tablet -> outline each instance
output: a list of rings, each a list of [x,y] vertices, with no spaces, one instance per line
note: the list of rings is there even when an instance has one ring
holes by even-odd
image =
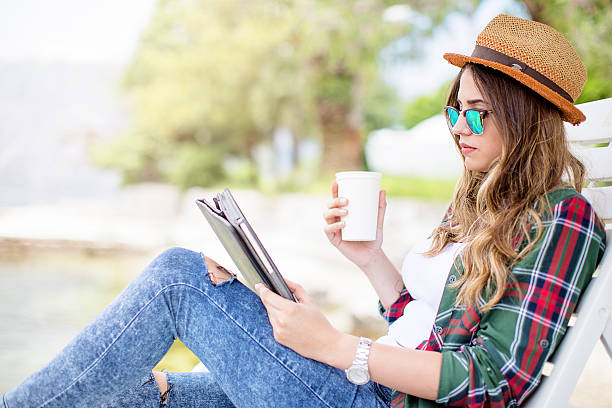
[[[297,301],[287,285],[275,264],[233,197],[228,188],[213,198],[214,205],[202,199],[195,200],[197,205],[245,279],[248,286],[253,290],[255,285],[260,282],[265,283],[272,291],[289,300]]]

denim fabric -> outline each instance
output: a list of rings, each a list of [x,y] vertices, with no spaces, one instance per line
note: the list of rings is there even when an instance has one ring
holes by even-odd
[[[198,372],[188,372],[184,373],[166,373],[170,389],[165,408],[231,408],[235,407],[210,373]],[[105,408],[130,408],[134,407],[159,408],[161,404],[159,390],[154,378],[151,374],[142,385],[132,389],[125,390],[115,397]]]
[[[168,373],[170,387],[167,407],[339,407],[389,407],[389,389],[371,382],[363,386],[357,386],[348,382],[343,371],[301,356],[276,342],[264,307],[256,294],[234,278],[214,286],[210,281],[202,254],[179,248],[172,248],[159,255],[124,291],[45,367],[2,397],[3,408],[56,407],[159,407],[160,398],[155,381],[151,379],[151,370],[167,352],[175,339],[179,338],[209,369],[210,373]]]

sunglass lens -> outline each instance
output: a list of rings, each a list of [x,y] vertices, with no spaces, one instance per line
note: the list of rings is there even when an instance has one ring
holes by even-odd
[[[479,111],[471,110],[467,110],[465,113],[467,122],[469,127],[473,133],[479,135],[483,133],[483,125]]]
[[[451,108],[447,108],[446,111],[447,116],[451,127],[454,127],[459,117],[459,113],[455,110]]]

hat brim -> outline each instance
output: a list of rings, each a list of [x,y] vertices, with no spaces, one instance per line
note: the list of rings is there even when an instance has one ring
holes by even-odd
[[[451,64],[461,68],[468,62],[480,64],[497,70],[502,72],[518,81],[542,96],[560,109],[562,113],[562,119],[576,125],[586,120],[585,115],[572,103],[560,95],[556,92],[545,86],[533,78],[516,69],[502,64],[479,58],[452,53],[446,53],[442,56]]]

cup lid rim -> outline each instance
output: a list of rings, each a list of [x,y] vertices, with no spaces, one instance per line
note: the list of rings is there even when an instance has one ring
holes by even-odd
[[[356,177],[363,178],[379,178],[383,175],[382,174],[378,172],[358,171],[347,171],[343,172],[340,172],[336,173],[336,178],[358,178]]]

